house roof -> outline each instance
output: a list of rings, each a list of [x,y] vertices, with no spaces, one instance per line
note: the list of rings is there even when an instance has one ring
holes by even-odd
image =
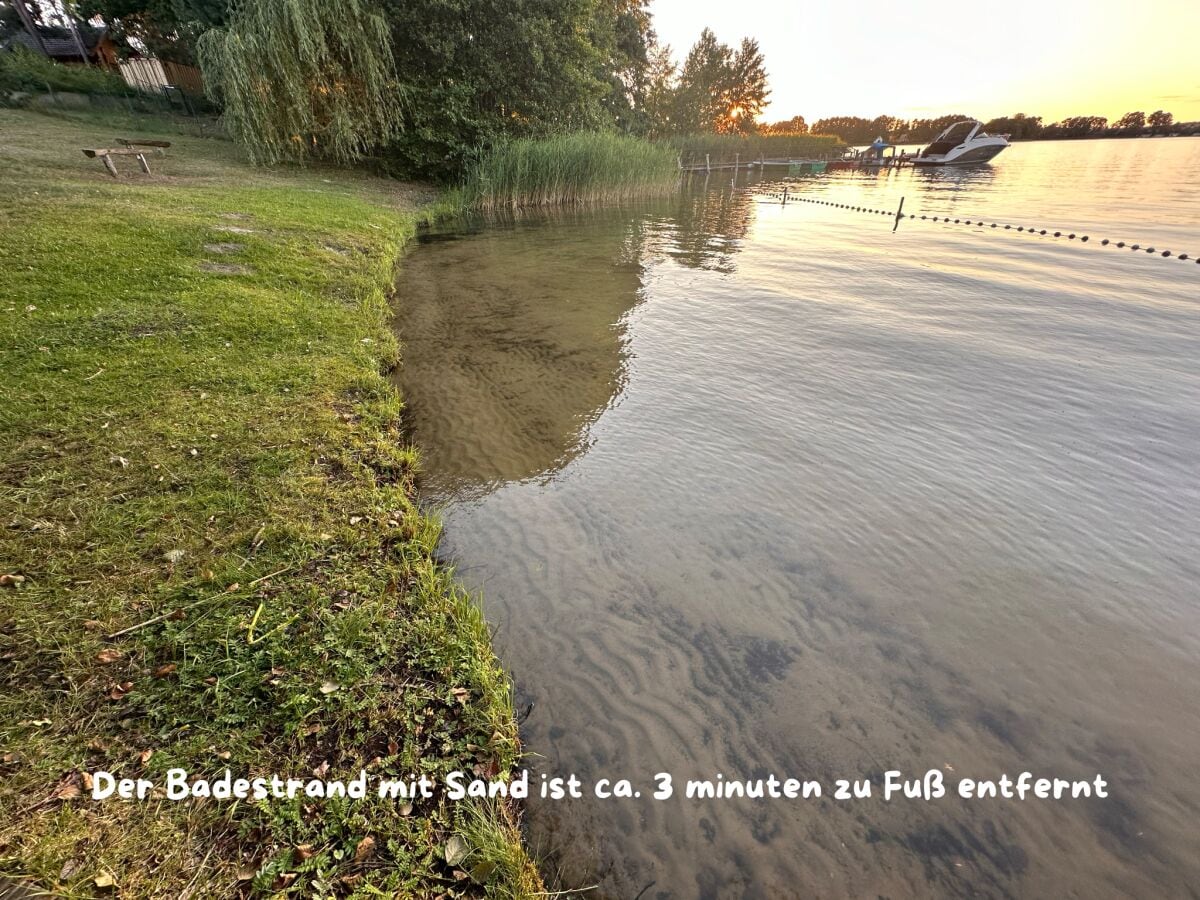
[[[78,58],[79,52],[73,38],[69,36],[63,37],[57,35],[63,29],[56,29],[53,33],[44,29],[38,30],[47,55],[52,58]],[[36,52],[41,52],[36,40],[28,31],[23,29],[17,32],[4,43],[4,49],[23,47]],[[85,48],[90,55],[95,51],[96,47],[106,35],[107,29],[80,28],[80,36]]]

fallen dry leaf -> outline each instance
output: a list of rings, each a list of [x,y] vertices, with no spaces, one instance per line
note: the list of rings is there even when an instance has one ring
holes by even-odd
[[[13,573],[0,575],[0,586],[7,587],[17,587],[26,580],[24,576]]]
[[[81,794],[81,779],[78,773],[72,772],[63,778],[58,784],[48,799],[48,801],[59,800],[69,800],[78,798]]]
[[[155,678],[163,678],[168,676],[175,672],[177,668],[177,664],[171,663],[157,667],[151,675]]]
[[[237,881],[249,881],[253,879],[257,873],[257,867],[252,864],[244,864],[237,870]]]
[[[471,880],[479,884],[485,884],[497,867],[497,864],[493,861],[482,861],[473,868],[469,873]]]
[[[354,863],[362,863],[374,853],[376,842],[371,836],[365,837],[357,844],[354,859]]]
[[[272,885],[272,889],[278,891],[284,890],[291,886],[297,878],[297,873],[282,873],[276,878]]]
[[[327,695],[337,691],[340,687],[340,685],[331,681],[325,681],[320,688],[320,693]]]
[[[464,860],[470,853],[470,847],[464,839],[457,835],[452,835],[444,847],[444,856],[448,865],[452,866],[456,866]]]
[[[154,753],[154,750],[149,748],[139,753],[139,762],[144,766],[152,757]]]
[[[312,845],[308,844],[303,844],[294,848],[294,852],[298,861],[304,861],[312,857],[315,853]]]
[[[104,872],[94,877],[93,881],[95,886],[100,889],[107,889],[115,886],[115,879],[111,874]]]
[[[73,859],[69,858],[64,863],[60,870],[58,877],[60,881],[64,881],[68,879],[84,867],[85,861],[81,859]]]
[[[123,658],[122,652],[114,648],[107,648],[98,652],[95,658],[97,662],[105,665],[115,663]]]

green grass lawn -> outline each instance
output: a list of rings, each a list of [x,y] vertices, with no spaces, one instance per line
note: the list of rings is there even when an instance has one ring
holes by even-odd
[[[508,808],[422,801],[123,802],[90,800],[86,773],[98,770],[161,781],[172,766],[200,775],[354,777],[362,767],[375,774],[439,776],[452,769],[509,772],[520,756],[508,681],[494,658],[481,612],[433,559],[438,527],[412,504],[415,455],[398,426],[402,402],[380,372],[397,360],[386,297],[402,246],[433,196],[420,188],[339,171],[262,171],[244,165],[232,143],[156,131],[0,110],[0,623],[0,874],[70,897],[191,897],[281,893],[296,896],[522,896],[541,889]],[[167,138],[175,143],[145,177],[127,157],[117,181],[79,148],[111,146],[117,136]]]

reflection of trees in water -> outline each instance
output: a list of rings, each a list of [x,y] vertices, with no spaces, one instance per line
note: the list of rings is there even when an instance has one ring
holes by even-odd
[[[653,253],[663,254],[685,266],[728,273],[735,271],[734,257],[741,249],[742,242],[750,231],[755,209],[753,195],[741,186],[733,187],[727,176],[721,179],[725,184],[720,188],[700,180],[685,186],[673,203],[670,214],[671,225],[657,230],[647,248]]]
[[[644,261],[670,259],[688,267],[729,273],[751,225],[754,201],[750,193],[722,178],[723,187],[687,187],[674,198],[614,208],[565,208],[473,220],[454,233],[426,233],[422,245],[405,259],[397,285],[396,322],[405,361],[397,375],[415,441],[422,449],[431,486],[447,496],[479,495],[503,483],[547,475],[564,467],[589,445],[592,424],[624,389],[627,317],[641,296]]]
[[[643,237],[630,212],[608,213],[563,210],[528,218],[498,220],[462,236],[432,236],[406,259],[397,284],[396,325],[403,347],[403,364],[397,376],[407,407],[407,421],[425,457],[425,469],[438,493],[459,495],[483,493],[505,482],[523,480],[557,471],[588,446],[590,426],[622,390],[625,378],[626,317],[640,297]]]

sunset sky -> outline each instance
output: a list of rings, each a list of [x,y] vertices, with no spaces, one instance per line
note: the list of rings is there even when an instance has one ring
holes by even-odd
[[[954,3],[925,0],[794,0],[784,3],[761,0],[652,0],[650,7],[660,42],[671,45],[679,62],[705,26],[711,27],[723,42],[736,45],[744,35],[758,39],[766,60],[773,95],[763,119],[770,122],[800,114],[810,122],[829,115],[928,117],[962,112],[982,119],[1019,112],[1042,116],[1047,123],[1072,115],[1099,115],[1114,120],[1127,111],[1166,109],[1182,121],[1200,119],[1200,0],[1007,0],[995,3]]]

